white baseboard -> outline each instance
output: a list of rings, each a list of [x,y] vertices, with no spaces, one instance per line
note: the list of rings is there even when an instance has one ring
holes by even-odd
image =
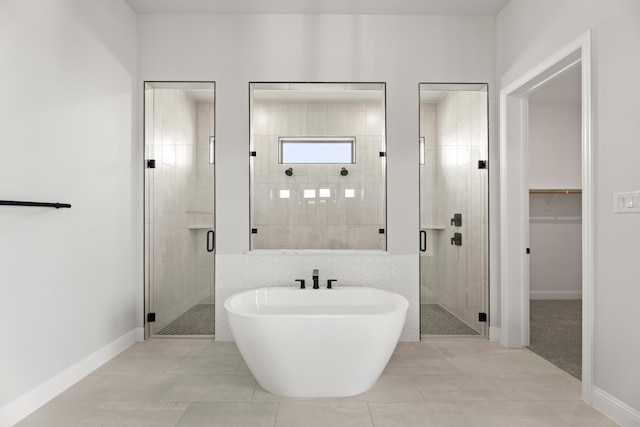
[[[139,340],[140,335],[144,340],[144,328],[135,328],[58,374],[34,388],[17,399],[0,408],[0,427],[10,427],[18,422],[64,391],[71,386]]]
[[[594,407],[617,423],[624,427],[640,427],[640,411],[636,410],[608,393],[593,385],[592,394],[592,406]]]
[[[501,338],[501,329],[500,327],[490,326],[489,329],[489,340],[491,341],[495,341],[500,342]]]
[[[582,290],[577,290],[573,291],[571,290],[530,290],[530,299],[533,300],[561,300],[572,299],[570,300],[582,299]]]

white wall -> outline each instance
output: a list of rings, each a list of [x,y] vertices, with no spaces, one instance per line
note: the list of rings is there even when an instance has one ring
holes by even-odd
[[[0,207],[0,324],[4,325],[0,363],[0,415],[23,395],[112,342],[142,325],[142,214],[140,152],[133,142],[136,63],[136,20],[132,10],[122,1],[100,0],[89,2],[78,0],[18,0],[0,1],[0,198],[11,200],[65,202],[73,204],[71,209]]]
[[[581,105],[570,103],[565,104],[543,103],[529,103],[529,155],[530,171],[529,182],[530,188],[539,189],[581,189]]]
[[[612,209],[612,192],[638,190],[640,186],[640,171],[637,160],[640,155],[640,120],[640,107],[637,100],[640,96],[640,86],[634,83],[640,73],[640,50],[629,47],[640,45],[640,3],[635,0],[554,0],[536,1],[512,0],[499,14],[497,20],[497,76],[499,86],[503,88],[590,28],[593,32],[594,121],[596,186],[595,235],[595,290],[594,385],[597,390],[640,413],[640,370],[637,365],[640,358],[640,341],[629,337],[637,336],[636,326],[640,323],[640,311],[636,308],[640,297],[636,267],[640,250],[640,214],[613,214]],[[598,407],[606,406],[605,399],[599,399],[595,402]],[[636,423],[640,422],[640,415],[636,415]]]
[[[530,209],[530,298],[535,299],[580,299],[582,295],[581,224],[581,196],[577,194],[532,194],[529,199]],[[533,189],[581,189],[581,103],[537,103],[529,102],[529,186]]]
[[[217,253],[215,270],[224,270],[225,255],[243,254],[249,249],[248,116],[248,81],[324,81],[387,82],[387,210],[388,250],[394,256],[411,257],[410,283],[406,283],[403,290],[414,306],[418,306],[418,230],[418,180],[419,82],[487,82],[492,88],[494,76],[494,17],[450,16],[413,16],[213,15],[139,15],[139,80],[215,80],[217,92],[216,104],[217,114],[217,177],[223,176],[227,184],[219,183],[216,190]],[[219,289],[226,286],[216,271],[216,300],[220,301]],[[235,275],[238,289],[244,276]],[[283,278],[287,284],[296,277]],[[419,339],[417,329],[411,339]],[[417,310],[411,310],[411,316],[417,316]]]
[[[529,242],[531,253],[529,257],[530,291],[530,299],[582,299],[582,293],[582,198],[580,194],[531,194],[529,198],[530,230]]]

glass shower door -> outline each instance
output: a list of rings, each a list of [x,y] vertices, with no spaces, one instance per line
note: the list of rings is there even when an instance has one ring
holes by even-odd
[[[420,84],[420,239],[421,335],[488,335],[488,178],[487,163],[488,155],[487,84]]]
[[[214,83],[147,82],[145,86],[145,156],[147,160],[146,186],[146,269],[147,277],[146,296],[147,336],[214,336],[215,195],[214,120]]]

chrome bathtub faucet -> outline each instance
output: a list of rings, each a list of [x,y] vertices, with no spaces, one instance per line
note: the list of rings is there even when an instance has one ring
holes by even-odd
[[[313,289],[319,289],[319,274],[318,269],[314,269],[313,272]]]

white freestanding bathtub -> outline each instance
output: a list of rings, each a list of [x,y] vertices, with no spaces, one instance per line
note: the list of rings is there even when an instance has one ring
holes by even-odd
[[[259,384],[266,390],[277,395],[295,397],[344,397],[363,393],[373,386],[392,355],[404,325],[408,306],[407,299],[398,294],[378,289],[362,287],[337,287],[333,289],[308,289],[269,287],[242,292],[227,299],[224,304],[231,330],[243,358]]]

